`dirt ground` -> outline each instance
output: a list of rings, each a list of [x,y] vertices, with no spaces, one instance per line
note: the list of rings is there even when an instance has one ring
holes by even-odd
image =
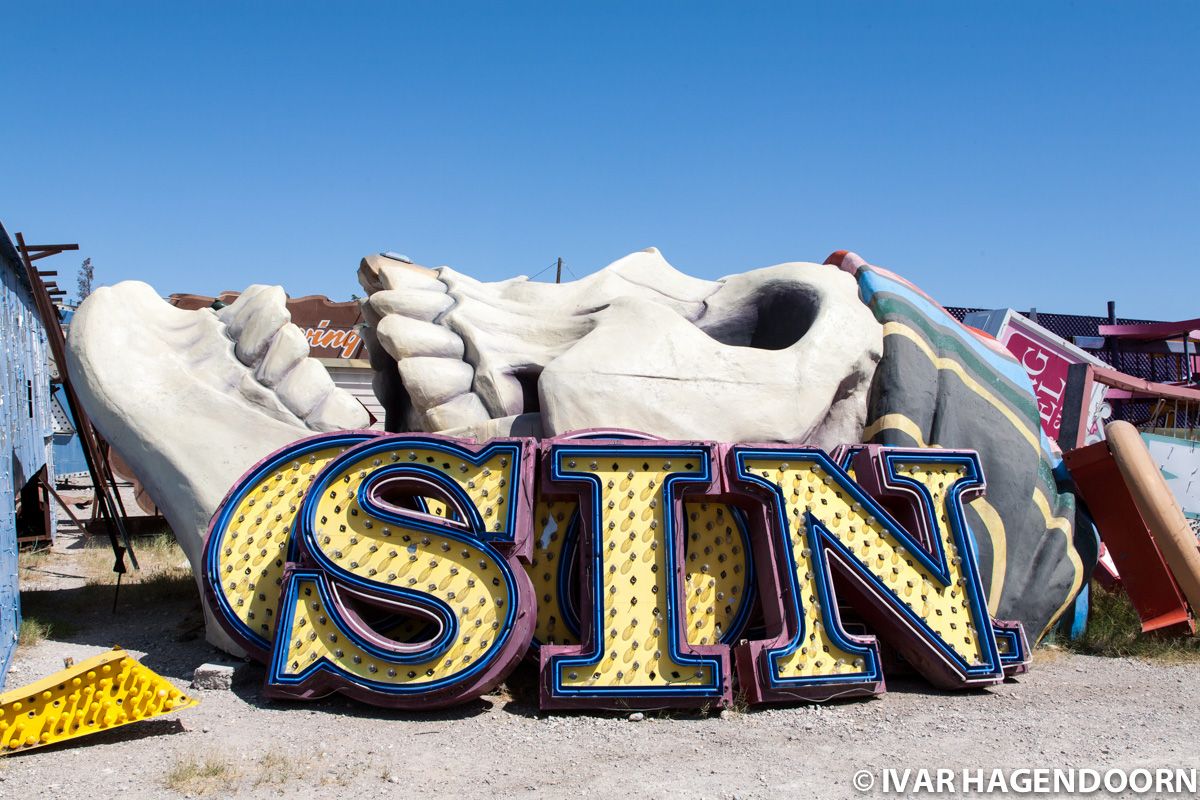
[[[1019,767],[1199,767],[1200,662],[1170,663],[1084,657],[1042,647],[1029,674],[987,690],[943,694],[916,680],[892,680],[882,699],[718,714],[649,714],[640,722],[612,713],[542,715],[537,709],[533,669],[525,664],[502,691],[451,711],[400,714],[336,698],[310,704],[270,702],[260,697],[261,667],[241,663],[232,691],[199,691],[200,706],[70,742],[0,759],[0,797],[329,796],[541,797],[592,796],[746,798],[861,797],[850,782],[856,770],[895,767],[966,768]],[[142,544],[143,573],[124,586],[114,615],[110,553],[67,532],[52,552],[23,557],[23,605],[31,630],[17,652],[5,685],[12,689],[60,669],[66,656],[81,660],[119,643],[183,689],[196,666],[222,658],[201,636],[197,601],[180,552],[166,539]]]

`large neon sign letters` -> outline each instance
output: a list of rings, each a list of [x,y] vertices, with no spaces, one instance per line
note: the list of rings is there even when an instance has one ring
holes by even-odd
[[[736,685],[751,704],[882,693],[884,686],[882,645],[941,688],[987,685],[1028,666],[1028,644],[1019,625],[990,619],[962,504],[985,490],[982,471],[975,453],[854,446],[831,453],[799,446],[679,443],[623,438],[500,439],[481,445],[430,435],[346,432],[306,438],[269,456],[237,482],[215,515],[206,541],[203,579],[210,606],[223,627],[251,656],[267,665],[266,692],[275,697],[310,698],[338,692],[380,705],[428,709],[462,702],[489,691],[529,652],[538,658],[543,708],[646,708],[729,705]]]

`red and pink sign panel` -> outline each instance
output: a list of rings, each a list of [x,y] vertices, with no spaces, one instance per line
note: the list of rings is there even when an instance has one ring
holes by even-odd
[[[1059,434],[1066,391],[1068,371],[1071,364],[1086,363],[1105,366],[1102,362],[1011,309],[969,314],[964,322],[992,335],[1014,355],[1031,379],[1043,429],[1051,440],[1056,440]],[[1096,407],[1103,401],[1103,397],[1096,397]]]
[[[1076,361],[1051,344],[1034,338],[1010,327],[1005,345],[1017,358],[1032,380],[1043,429],[1052,439],[1057,437],[1061,422],[1063,397],[1065,393],[1069,366]]]

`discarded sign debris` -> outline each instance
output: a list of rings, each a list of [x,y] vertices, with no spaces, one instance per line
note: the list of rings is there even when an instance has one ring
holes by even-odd
[[[197,700],[180,692],[166,680],[139,662],[122,649],[115,649],[88,659],[27,686],[0,695],[0,753],[8,753],[51,744],[157,716],[197,704]]]

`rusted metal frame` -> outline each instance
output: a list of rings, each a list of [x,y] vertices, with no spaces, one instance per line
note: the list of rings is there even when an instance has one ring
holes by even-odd
[[[107,470],[107,464],[100,449],[97,435],[79,401],[67,373],[64,341],[56,312],[44,285],[31,274],[30,279],[35,285],[34,293],[46,326],[48,339],[56,360],[60,365],[60,374],[69,406],[78,423],[77,428],[98,500],[95,507],[99,516],[106,519],[110,541],[115,555],[114,571],[121,573],[125,568],[123,555],[127,552],[134,567],[138,566],[124,522],[126,515],[120,501],[119,490]],[[22,233],[17,233],[18,243],[24,257],[26,249]],[[26,272],[36,272],[27,261]],[[65,246],[61,249],[78,249]]]
[[[1140,619],[1143,632],[1158,631],[1189,634],[1195,631],[1195,626],[1180,588],[1139,511],[1109,449],[1108,442],[1103,441],[1063,454],[1077,489],[1095,522],[1121,577],[1122,584]]]
[[[111,461],[109,456],[111,448],[109,444],[101,438],[97,437],[102,454],[101,462],[107,479],[112,487],[115,500],[118,508],[123,519],[128,518],[128,514],[123,503],[119,490],[117,490],[117,483],[111,465]],[[130,555],[135,567],[137,567],[136,558],[131,550]]]
[[[30,262],[61,253],[65,251],[79,250],[78,244],[60,244],[58,245],[36,245],[24,247],[24,252]]]
[[[1200,390],[1172,384],[1158,383],[1134,377],[1114,369],[1097,367],[1089,365],[1093,380],[1115,388],[1124,389],[1138,395],[1150,397],[1162,397],[1196,402],[1200,402]]]
[[[135,569],[139,567],[124,520],[124,510],[117,487],[106,462],[102,461],[98,437],[71,384],[66,364],[65,343],[59,318],[46,287],[32,262],[38,258],[70,250],[77,250],[79,245],[50,245],[30,247],[26,244],[22,233],[18,232],[16,238],[38,312],[43,320],[48,342],[59,369],[65,396],[75,420],[97,500],[97,508],[106,519],[110,542],[115,556],[114,571],[119,575],[125,571],[124,557],[127,552]]]
[[[65,501],[43,476],[42,477],[44,487],[63,510],[65,511],[72,521],[81,531],[86,532],[87,528],[75,514]]]

